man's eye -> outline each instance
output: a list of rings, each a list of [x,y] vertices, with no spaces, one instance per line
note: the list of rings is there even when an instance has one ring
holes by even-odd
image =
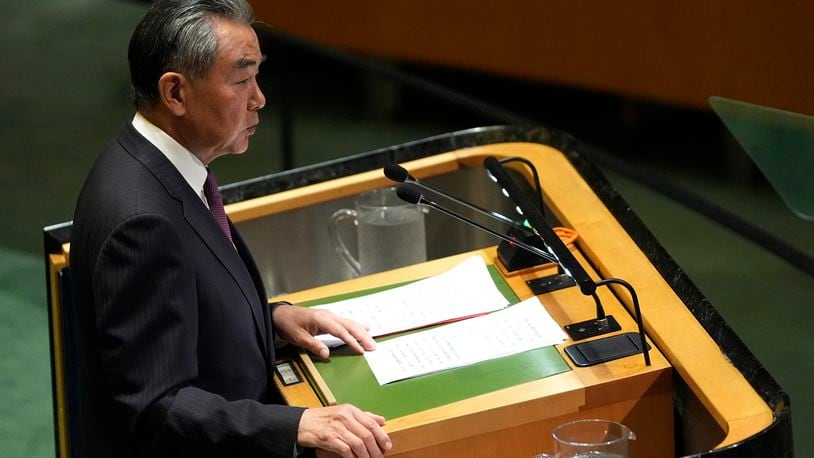
[[[248,83],[249,81],[249,79],[243,79],[245,80],[241,80],[237,82],[237,84],[244,85]]]

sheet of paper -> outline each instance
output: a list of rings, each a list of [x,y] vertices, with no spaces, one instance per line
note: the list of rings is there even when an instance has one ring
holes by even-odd
[[[404,379],[462,366],[561,343],[566,339],[566,335],[560,327],[551,317],[535,296],[509,308],[486,315],[377,343],[377,350],[363,354],[380,385]]]
[[[314,307],[329,310],[338,315],[369,326],[371,335],[375,337],[486,313],[505,308],[509,303],[497,288],[489,273],[484,260],[478,256],[473,256],[444,273],[399,287],[359,297]],[[330,346],[342,345],[342,341],[330,335],[319,335],[318,338]]]

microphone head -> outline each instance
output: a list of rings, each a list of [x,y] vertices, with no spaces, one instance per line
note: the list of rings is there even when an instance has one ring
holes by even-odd
[[[418,190],[416,186],[406,183],[401,183],[396,186],[396,192],[397,196],[406,202],[413,204],[419,204],[422,198],[422,193]]]
[[[404,182],[408,180],[414,180],[414,179],[405,168],[397,164],[389,164],[384,167],[383,171],[386,177],[396,182]]]
[[[498,168],[500,167],[500,162],[493,156],[487,156],[484,160],[484,165],[487,170],[494,176],[495,175],[494,171]]]

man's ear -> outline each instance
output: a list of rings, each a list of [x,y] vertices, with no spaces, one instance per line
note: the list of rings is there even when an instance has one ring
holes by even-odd
[[[166,72],[160,78],[158,84],[159,94],[161,102],[168,110],[176,116],[181,116],[185,114],[187,108],[186,106],[189,80],[183,74],[174,72]]]

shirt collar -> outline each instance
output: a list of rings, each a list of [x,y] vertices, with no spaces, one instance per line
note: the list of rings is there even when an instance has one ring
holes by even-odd
[[[196,156],[161,129],[153,124],[137,111],[132,121],[133,127],[152,144],[171,162],[197,195],[206,203],[206,199],[203,193],[203,187],[207,174],[207,168]]]

